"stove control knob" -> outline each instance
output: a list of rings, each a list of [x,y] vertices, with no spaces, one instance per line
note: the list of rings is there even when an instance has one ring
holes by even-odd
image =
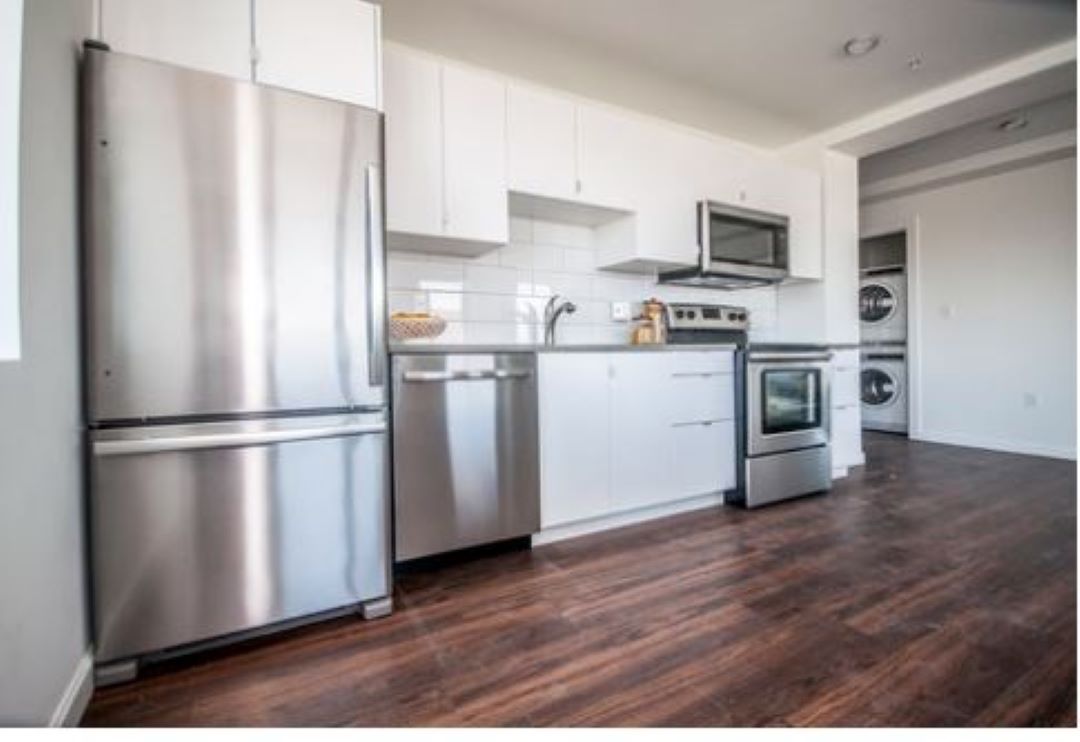
[[[728,319],[731,321],[734,321],[738,319],[738,314],[734,312],[730,312],[728,315]]]
[[[696,312],[693,310],[689,310],[687,313],[687,318],[692,320],[696,318]]]
[[[684,315],[684,311],[680,309],[675,311],[675,317],[678,319],[683,319]]]
[[[739,321],[744,321],[748,318],[747,317],[746,313],[740,313],[738,316]]]

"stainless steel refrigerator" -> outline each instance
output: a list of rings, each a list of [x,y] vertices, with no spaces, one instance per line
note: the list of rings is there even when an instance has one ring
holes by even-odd
[[[96,657],[103,680],[129,675],[139,659],[353,605],[369,616],[389,612],[390,561],[381,116],[377,111],[90,48],[84,60],[84,136],[86,400],[89,427],[91,550]]]

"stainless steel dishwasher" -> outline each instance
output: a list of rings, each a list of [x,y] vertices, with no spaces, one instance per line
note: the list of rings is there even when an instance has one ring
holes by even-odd
[[[537,386],[535,353],[515,352],[491,354],[439,353],[396,354],[393,359],[393,449],[396,560],[400,562],[462,548],[524,536],[540,530]]]

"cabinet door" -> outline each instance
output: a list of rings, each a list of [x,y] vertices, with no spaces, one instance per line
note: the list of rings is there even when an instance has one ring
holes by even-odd
[[[718,492],[733,488],[735,484],[735,463],[734,422],[729,420],[721,422],[678,425],[673,427],[673,451],[671,476],[674,480],[675,494],[679,497],[690,497]]]
[[[670,472],[671,458],[671,431],[668,395],[670,380],[665,353],[611,353],[612,381],[612,496],[616,509],[623,510],[671,501],[676,496]]]
[[[445,220],[444,234],[448,237],[482,242],[505,243],[508,237],[508,215],[506,165],[506,85],[492,76],[451,66],[444,66],[442,72]]]
[[[816,173],[791,167],[786,173],[784,185],[785,212],[789,218],[789,271],[792,278],[821,279],[823,275],[822,231],[823,227],[823,202],[821,177]]]
[[[584,353],[548,353],[539,356],[540,439],[541,457],[541,520],[543,528],[604,515],[611,511],[609,482],[610,432],[609,368],[607,355]]]
[[[659,125],[649,124],[646,128],[647,144],[635,154],[636,171],[632,182],[635,189],[633,200],[636,204],[638,251],[640,258],[651,259],[658,264],[674,267],[695,264],[699,258],[697,232],[696,201],[703,197],[695,182],[696,161],[701,159],[702,140]]]
[[[440,65],[435,60],[388,45],[384,52],[384,95],[386,134],[387,227],[389,231],[412,234],[440,235],[443,227],[443,183],[441,81]]]
[[[362,0],[307,0],[301,4],[294,0],[254,0],[254,33],[257,50],[256,81],[373,108],[379,108],[379,11],[376,6]]]
[[[861,447],[861,409],[857,404],[831,409],[831,441],[832,463],[834,468],[854,466],[860,464],[862,456]]]
[[[507,121],[508,183],[511,190],[538,195],[568,199],[576,198],[576,118],[575,103],[566,98],[525,87],[509,84],[507,92]]]
[[[172,64],[247,80],[251,79],[250,45],[251,19],[250,0],[100,0],[102,39],[115,51],[141,56]]]
[[[578,105],[578,177],[580,181],[579,199],[587,203],[631,210],[634,204],[635,182],[649,176],[638,167],[640,158],[648,146],[647,137],[642,134],[642,123],[629,117],[588,105]]]

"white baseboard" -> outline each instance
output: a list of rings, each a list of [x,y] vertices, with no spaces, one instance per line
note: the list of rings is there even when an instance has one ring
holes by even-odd
[[[1005,440],[962,434],[921,430],[913,433],[909,436],[915,440],[989,450],[1060,459],[1071,460],[1076,460],[1076,450],[1043,445],[1023,441]]]
[[[49,727],[74,727],[78,725],[89,703],[94,688],[93,683],[93,656],[91,648],[87,650],[77,662],[71,678],[51,716],[49,723]]]
[[[723,504],[723,496],[719,492],[670,503],[613,514],[578,522],[555,526],[543,530],[532,536],[532,544],[536,546],[647,521],[684,512],[719,506]]]

